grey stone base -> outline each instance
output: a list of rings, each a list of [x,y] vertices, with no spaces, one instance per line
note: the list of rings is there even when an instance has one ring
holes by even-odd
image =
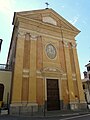
[[[35,103],[31,104],[33,103],[25,104],[11,104],[10,107],[10,114],[17,114],[15,115],[19,114],[17,115],[23,114],[27,114],[32,115],[36,112],[43,112],[47,111],[47,102],[46,100],[45,105],[38,105]],[[63,101],[60,101],[60,110],[69,110],[67,109],[72,110],[78,110],[87,109],[87,103],[78,103],[74,102],[66,105],[63,104]]]
[[[63,106],[62,110],[66,110],[70,109],[70,105],[68,104],[63,104]]]
[[[46,110],[44,105],[38,105],[38,112],[44,112],[44,110]]]
[[[28,104],[24,106],[25,105],[20,104],[22,105],[10,105],[10,114],[26,114],[24,113],[28,114],[26,113],[32,114],[33,114],[33,113],[38,111],[38,105],[36,104],[31,104],[33,105]]]
[[[87,109],[87,103],[79,103],[79,109]]]
[[[60,100],[60,110],[63,110],[64,107],[63,100]]]
[[[69,109],[74,110],[78,110],[87,109],[87,104],[85,103],[70,103],[69,105]]]

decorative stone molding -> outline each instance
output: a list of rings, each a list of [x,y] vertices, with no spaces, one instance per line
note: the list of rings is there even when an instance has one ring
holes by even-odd
[[[37,70],[36,72],[37,76],[35,77],[39,78],[43,79],[43,78],[42,74],[40,70]]]
[[[64,47],[68,47],[68,42],[67,41],[63,41]]]
[[[61,77],[61,80],[67,80],[67,78]]]
[[[29,34],[31,33],[24,30],[20,29],[18,31],[18,36],[16,37],[21,37],[25,39],[26,40],[30,40],[31,35]]]
[[[19,30],[18,33],[18,37],[21,37],[25,39],[26,40],[37,40],[38,36],[39,35],[32,34],[28,32],[21,30]]]
[[[56,68],[47,68],[49,67],[43,69],[44,73],[46,71],[50,72],[54,72],[58,71],[59,72]]]
[[[75,43],[71,43],[72,47],[72,48],[76,48],[77,44]]]
[[[41,75],[41,71],[39,70],[37,70],[36,73],[40,75]]]
[[[33,40],[37,40],[38,36],[36,35],[32,35],[32,33],[30,39]]]
[[[72,74],[72,77],[76,77],[76,74]]]
[[[56,20],[49,16],[45,16],[44,18],[43,16],[43,22],[49,23],[54,25],[58,25],[57,24]]]
[[[26,33],[25,36],[25,40],[29,41],[30,39],[30,35],[31,37],[30,33]]]
[[[29,73],[29,69],[23,69],[23,73]]]
[[[26,35],[25,31],[21,30],[18,30],[18,32],[17,37],[21,37],[25,39],[25,33]]]
[[[50,72],[53,76],[52,72],[53,73],[60,76],[63,75],[63,71],[57,68],[47,67],[45,69],[44,67],[41,71],[42,74],[48,74],[49,73],[50,75]]]
[[[73,81],[74,80],[76,80],[76,74],[72,74]]]
[[[64,72],[63,76],[67,76],[66,72],[65,74]]]
[[[29,69],[23,69],[23,76],[24,78],[28,78],[29,76]]]
[[[23,75],[23,78],[29,78],[29,75]]]
[[[68,74],[64,73],[61,78],[63,80],[67,80],[67,75]]]
[[[74,78],[72,79],[76,81],[76,78]]]

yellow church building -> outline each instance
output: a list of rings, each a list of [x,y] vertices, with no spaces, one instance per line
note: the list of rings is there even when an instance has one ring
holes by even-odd
[[[38,107],[41,108],[45,107],[46,110],[51,110],[72,109],[85,109],[86,107],[86,103],[85,99],[81,80],[80,71],[78,60],[76,45],[75,37],[77,36],[80,31],[61,16],[52,9],[47,8],[49,9],[33,10],[31,11],[17,12],[14,14],[13,23],[14,26],[13,29],[12,37],[8,56],[7,63],[8,64],[12,66],[12,78],[11,82],[10,101],[10,111],[13,113],[18,110],[19,106],[20,107],[25,110],[26,110],[27,106],[30,111],[32,106],[34,111],[37,111]]]

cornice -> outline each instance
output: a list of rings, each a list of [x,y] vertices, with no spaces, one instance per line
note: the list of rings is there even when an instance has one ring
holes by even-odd
[[[32,25],[38,27],[38,29],[42,29],[40,28],[45,29],[49,28],[47,29],[51,31],[56,31],[60,33],[62,29],[63,33],[68,33],[72,35],[72,36],[76,36],[78,33],[78,31],[74,31],[69,29],[64,28],[61,26],[62,27],[56,26],[51,24],[45,23],[41,21],[36,20],[29,18],[21,16],[18,16],[18,20],[20,24],[21,21],[23,23],[27,25],[25,26]]]

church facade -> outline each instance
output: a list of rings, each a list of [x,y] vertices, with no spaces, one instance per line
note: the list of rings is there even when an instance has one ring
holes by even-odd
[[[31,106],[33,106],[34,112],[38,107],[43,108],[43,106],[45,106],[45,110],[49,110],[72,109],[79,109],[86,108],[86,103],[83,90],[82,85],[79,66],[77,53],[75,37],[77,36],[80,31],[72,25],[61,16],[53,10],[51,9],[43,9],[41,10],[37,10],[21,12],[17,12],[14,14],[13,23],[14,26],[12,36],[9,52],[7,62],[7,64],[12,65],[12,75],[11,86],[10,103],[10,107],[11,111],[15,111],[15,109],[17,110],[19,106],[24,107],[29,107],[31,110]]]

